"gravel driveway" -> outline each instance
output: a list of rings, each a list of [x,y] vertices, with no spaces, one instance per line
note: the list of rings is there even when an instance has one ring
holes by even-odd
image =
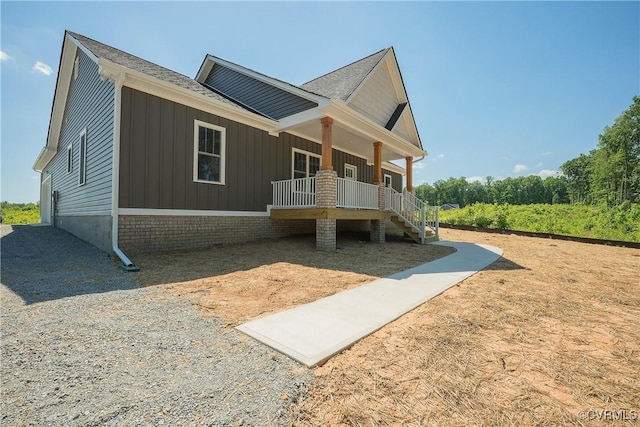
[[[2,225],[1,230],[1,391],[0,422],[1,426],[24,425],[245,425],[278,425],[287,423],[287,407],[304,392],[311,377],[310,371],[213,319],[204,319],[190,303],[178,301],[158,288],[138,288],[132,284],[130,273],[123,272],[106,254],[62,231],[49,227]]]

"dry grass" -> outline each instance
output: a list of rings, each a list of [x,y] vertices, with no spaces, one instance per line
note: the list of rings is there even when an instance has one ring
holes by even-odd
[[[491,244],[505,249],[503,259],[373,334],[314,370],[317,378],[307,396],[290,409],[294,425],[308,426],[467,425],[638,425],[632,421],[580,420],[578,411],[591,409],[640,411],[640,250],[543,239],[442,229],[443,239]],[[135,258],[143,268],[138,277],[142,283],[160,285],[202,307],[206,315],[216,315],[232,326],[263,314],[280,311],[387,275],[447,254],[437,247],[395,242],[379,245],[348,239],[340,242],[337,253],[316,252],[313,237],[229,246],[212,250]]]
[[[317,380],[306,400],[292,410],[295,425],[339,425],[360,426],[411,425],[611,425],[611,421],[581,420],[577,412],[591,408],[635,411],[640,416],[640,292],[639,286],[640,254],[638,250],[523,237],[443,230],[444,239],[492,244],[504,248],[504,257],[486,270],[470,278],[362,341],[316,370]]]
[[[205,314],[219,317],[229,325],[235,326],[251,319],[313,301],[362,284],[447,255],[453,252],[452,248],[418,245],[396,238],[383,245],[368,243],[368,233],[339,234],[338,251],[330,253],[315,250],[315,236],[308,236],[217,247],[205,250],[176,252],[157,255],[141,255],[136,257],[136,262],[142,267],[136,277],[140,284],[161,286],[180,298],[184,298],[199,306]]]

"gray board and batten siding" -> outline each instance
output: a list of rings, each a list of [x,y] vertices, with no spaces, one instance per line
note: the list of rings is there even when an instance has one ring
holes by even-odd
[[[277,120],[318,106],[318,104],[308,99],[296,95],[226,67],[215,63],[204,83],[208,87],[222,95],[230,98],[243,104],[256,112],[269,118]]]
[[[278,137],[271,136],[265,131],[133,89],[124,87],[122,93],[119,208],[238,211],[266,211],[267,205],[272,203],[272,181],[292,179],[292,147],[320,155],[322,145],[284,132]],[[194,119],[226,128],[225,185],[193,182]],[[334,149],[333,154],[334,168],[340,177],[344,177],[344,163],[358,166],[358,181],[372,183],[373,167],[366,164],[366,160]],[[392,175],[392,185],[396,190],[401,191],[402,179],[400,174],[383,171]]]
[[[58,145],[58,151],[49,164],[43,169],[42,181],[51,176],[52,191],[56,191],[58,195],[53,213],[56,226],[60,227],[104,250],[110,250],[111,243],[112,159],[114,111],[114,84],[106,80],[100,80],[98,66],[85,53],[78,49],[77,54],[79,58],[77,79],[72,73]],[[86,181],[84,185],[79,185],[80,152],[80,134],[86,128]],[[72,172],[67,172],[67,147],[72,144]],[[90,216],[91,228],[83,225]]]

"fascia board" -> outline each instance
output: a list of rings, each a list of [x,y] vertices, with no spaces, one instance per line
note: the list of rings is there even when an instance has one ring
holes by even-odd
[[[289,116],[278,121],[278,127],[273,132],[274,136],[281,132],[284,132],[290,129],[307,123],[312,121],[321,119],[327,116],[323,109],[325,107],[329,105],[329,101],[325,101],[323,105]]]
[[[406,173],[406,169],[387,161],[383,161],[382,164],[382,168],[403,175],[407,174]]]
[[[245,110],[227,105],[214,99],[147,75],[112,62],[100,59],[99,62],[103,70],[103,76],[110,79],[114,75],[125,74],[124,86],[139,90],[163,98],[230,119],[271,133],[278,126],[277,122]]]
[[[207,60],[217,63],[238,72],[293,94],[295,95],[320,104],[327,101],[327,98],[312,93],[290,84],[265,75],[231,62],[216,57],[212,55],[208,55]]]
[[[346,124],[375,141],[381,141],[395,150],[408,156],[420,156],[425,155],[425,151],[421,148],[412,144],[399,136],[389,131],[347,106],[343,101],[333,100],[330,105],[324,109],[327,115],[341,122]]]
[[[69,34],[65,33],[65,38],[63,44],[53,100],[49,126],[46,143],[36,159],[32,167],[36,171],[41,172],[53,158],[57,152],[59,138],[63,120],[67,97],[70,86],[71,74],[78,44],[77,40],[73,39]],[[91,55],[92,59],[96,57]]]

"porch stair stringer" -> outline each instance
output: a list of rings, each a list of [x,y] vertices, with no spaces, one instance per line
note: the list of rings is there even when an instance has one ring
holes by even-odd
[[[396,213],[392,212],[390,219],[395,225],[409,237],[418,244],[422,243],[420,234],[411,223]],[[439,241],[439,237],[435,234],[431,228],[427,227],[425,229],[425,233],[424,244]]]

